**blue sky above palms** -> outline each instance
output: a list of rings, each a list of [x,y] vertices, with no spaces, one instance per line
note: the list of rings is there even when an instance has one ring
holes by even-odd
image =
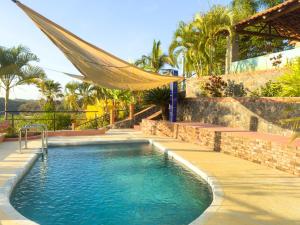
[[[153,1],[145,0],[36,0],[22,0],[20,1],[48,18],[61,25],[82,38],[109,52],[119,57],[128,61],[132,61],[151,50],[152,43],[154,39],[161,40],[164,50],[166,51],[179,21],[190,21],[195,13],[207,11],[212,4],[220,4],[225,5],[229,4],[230,0],[190,0],[186,1],[178,0],[155,0]],[[1,17],[0,24],[0,45],[8,47],[20,44],[27,46],[40,58],[40,66],[73,73],[77,73],[76,69],[72,66],[59,50],[44,36],[24,13],[9,0],[1,0],[0,5],[0,13]],[[36,89],[23,86],[12,91],[12,98],[40,98]],[[46,70],[48,77],[64,84],[71,80],[65,75]]]

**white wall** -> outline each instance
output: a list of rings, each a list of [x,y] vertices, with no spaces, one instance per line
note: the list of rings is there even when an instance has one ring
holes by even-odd
[[[253,71],[257,71],[274,69],[277,68],[273,66],[271,61],[270,58],[276,57],[281,54],[282,56],[281,61],[282,63],[277,67],[281,68],[291,61],[296,57],[300,57],[300,49],[299,47],[294,49],[280,52],[266,55],[254,58],[233,62],[231,68],[231,73],[236,73]]]

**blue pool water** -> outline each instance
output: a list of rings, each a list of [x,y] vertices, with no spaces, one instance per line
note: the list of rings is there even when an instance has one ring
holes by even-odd
[[[22,215],[43,225],[156,225],[181,225],[188,224],[198,217],[211,203],[212,197],[208,184],[197,178],[172,160],[168,160],[165,156],[157,151],[149,144],[111,144],[109,145],[99,145],[67,147],[54,147],[49,149],[47,160],[38,159],[34,166],[20,183],[16,187],[11,197],[11,203]]]

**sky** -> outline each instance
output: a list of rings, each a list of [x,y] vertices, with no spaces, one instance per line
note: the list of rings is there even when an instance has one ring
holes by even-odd
[[[220,4],[225,5],[229,4],[229,0],[128,0],[21,0],[22,3],[62,26],[87,41],[127,61],[132,62],[144,54],[148,54],[151,50],[152,44],[154,39],[161,40],[163,49],[166,53],[176,27],[180,21],[191,21],[194,15],[199,12],[205,12],[214,4]],[[8,0],[0,0],[0,46],[9,47],[22,44],[27,47],[40,58],[38,65],[45,68],[77,74],[80,74],[74,67],[52,43],[15,4]],[[36,88],[32,86],[20,86],[11,91],[11,98],[32,99],[38,99],[41,97]],[[63,74],[54,72],[50,70],[45,70],[48,77],[58,82],[63,86],[72,79]],[[0,96],[4,96],[3,90],[1,90]]]

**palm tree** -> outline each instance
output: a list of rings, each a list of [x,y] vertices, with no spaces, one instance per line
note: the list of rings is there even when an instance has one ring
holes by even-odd
[[[203,58],[207,60],[205,61],[207,64],[205,68],[207,75],[212,75],[223,74],[222,68],[224,68],[225,60],[224,62],[226,51],[226,38],[225,38],[219,34],[226,34],[232,38],[232,34],[233,16],[231,12],[225,7],[219,6],[215,6],[207,13],[203,15],[197,15],[193,23],[196,29],[200,31],[204,37],[202,40],[202,44],[200,50],[203,51]]]
[[[46,101],[45,108],[47,110],[55,110],[55,99],[63,97],[62,90],[60,83],[56,82],[52,80],[44,80],[37,83],[37,86],[41,94],[45,97]]]
[[[112,104],[114,108],[118,108],[122,106],[124,107],[130,103],[132,96],[131,92],[127,90],[108,89],[106,89],[106,90],[106,94],[108,99],[112,101]]]
[[[169,49],[169,54],[174,64],[178,66],[178,62],[180,58],[184,58],[183,68],[186,76],[190,76],[195,73],[199,76],[217,74],[222,72],[222,68],[225,61],[226,42],[225,38],[220,37],[220,33],[227,33],[231,34],[231,27],[233,23],[230,11],[224,7],[216,6],[211,9],[208,13],[196,15],[192,23],[187,24],[183,22],[180,22],[179,26],[175,33]]]
[[[88,105],[96,103],[95,102],[95,86],[89,83],[83,82],[84,83],[80,83],[78,88],[79,96],[79,102],[81,103],[81,107],[84,111],[86,109]]]
[[[198,58],[196,57],[196,53],[198,49],[196,47],[199,40],[197,36],[198,36],[196,32],[193,28],[193,24],[187,24],[182,21],[179,24],[179,26],[175,32],[174,35],[173,39],[169,48],[169,55],[172,61],[172,64],[178,67],[179,65],[179,60],[182,59],[184,60],[183,65],[183,73],[185,77],[189,77],[193,75],[193,72],[200,73],[198,70],[197,64]]]
[[[64,102],[66,107],[74,111],[79,109],[79,87],[80,83],[78,82],[70,82],[66,84],[65,89],[65,95]]]
[[[148,55],[143,55],[140,59],[135,62],[135,65],[140,67],[148,71],[154,72],[157,73],[163,68],[165,64],[171,64],[172,62],[169,56],[165,54],[163,54],[163,52],[161,48],[161,42],[159,41],[154,40],[151,53]]]
[[[10,48],[0,47],[0,78],[1,86],[5,92],[5,119],[7,119],[7,115],[6,111],[8,110],[8,103],[10,95],[10,90],[15,87],[21,85],[34,83],[36,79],[43,78],[45,77],[45,73],[40,67],[34,66],[29,63],[33,62],[37,62],[38,60],[37,56],[31,53],[29,49],[23,46],[19,46]]]

